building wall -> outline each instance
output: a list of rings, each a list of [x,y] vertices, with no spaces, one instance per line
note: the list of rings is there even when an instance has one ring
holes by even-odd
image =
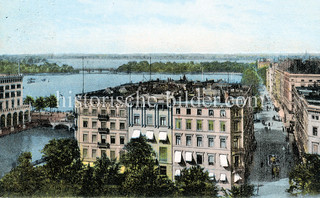
[[[19,75],[2,75],[0,78],[0,129],[0,135],[3,130],[7,130],[14,131],[16,128],[25,127],[25,123],[30,122],[31,118],[30,117],[30,109],[29,105],[23,105],[23,86],[22,84],[23,76]]]

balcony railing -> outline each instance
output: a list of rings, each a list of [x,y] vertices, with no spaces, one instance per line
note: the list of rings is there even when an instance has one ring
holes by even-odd
[[[234,147],[232,148],[232,152],[244,152],[244,148],[240,148]]]
[[[109,115],[104,115],[98,114],[98,119],[101,121],[109,121]]]
[[[108,143],[106,143],[98,142],[98,147],[101,148],[110,148],[110,144]]]
[[[109,134],[110,132],[109,128],[98,128],[98,132],[101,134]]]

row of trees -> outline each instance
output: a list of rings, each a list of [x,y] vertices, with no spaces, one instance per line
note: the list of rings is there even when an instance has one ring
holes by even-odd
[[[60,66],[55,63],[50,63],[46,62],[40,65],[38,64],[30,64],[25,62],[21,62],[20,65],[20,72],[23,73],[69,73],[74,72],[74,68],[71,66],[65,65]],[[0,60],[0,73],[15,74],[17,74],[19,69],[18,63],[3,59],[4,60]]]
[[[200,166],[195,166],[188,169],[183,169],[181,177],[177,178],[175,183],[168,179],[166,175],[161,175],[155,158],[155,153],[144,137],[136,139],[132,139],[125,147],[125,152],[121,157],[119,162],[107,158],[105,154],[94,162],[94,166],[84,165],[80,157],[79,149],[75,140],[69,139],[51,140],[44,148],[42,152],[46,163],[42,166],[31,166],[31,153],[24,153],[18,158],[19,165],[13,169],[0,180],[0,196],[138,196],[155,197],[164,196],[168,197],[175,196],[199,196],[218,197],[218,188],[215,182],[209,178],[208,172],[204,172]],[[226,191],[226,196],[233,197],[242,196],[247,197],[252,195],[253,187],[246,185],[239,188],[235,187],[230,191]],[[121,173],[121,166],[125,166],[125,171]]]
[[[38,97],[35,99],[31,96],[28,95],[24,100],[24,104],[30,104],[33,109],[40,112],[40,111],[45,109],[46,108],[50,108],[50,113],[52,109],[53,108],[57,108],[58,104],[58,101],[56,96],[52,94],[50,96],[46,97],[41,97],[43,96]]]
[[[242,73],[249,67],[253,66],[253,64],[233,62],[217,62],[219,61],[207,62],[195,63],[192,61],[188,62],[181,63],[171,62],[155,62],[151,64],[151,72],[168,73],[190,73],[211,72],[237,72]],[[150,64],[146,61],[137,62],[133,61],[122,65],[118,67],[116,71],[121,72],[150,72]]]

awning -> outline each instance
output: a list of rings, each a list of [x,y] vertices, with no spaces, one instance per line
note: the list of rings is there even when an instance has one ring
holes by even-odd
[[[147,131],[146,136],[148,141],[149,140],[153,140],[154,138],[154,132],[152,131]]]
[[[220,165],[224,167],[228,167],[228,164],[227,155],[220,155]]]
[[[209,173],[209,177],[211,181],[212,180],[215,178],[214,173]]]
[[[167,132],[160,132],[159,135],[159,140],[164,141],[168,140],[167,139]]]
[[[180,170],[176,170],[175,172],[175,176],[180,176],[181,175],[181,171]]]
[[[181,154],[181,151],[175,151],[175,162],[180,163],[181,161],[181,156],[182,158]]]
[[[242,179],[238,173],[237,172],[234,176],[234,182],[236,182]]]
[[[188,162],[192,162],[192,152],[186,152],[186,161]]]
[[[131,138],[135,139],[133,138],[139,138],[141,133],[140,130],[134,130]]]
[[[221,174],[220,177],[220,181],[226,181],[226,174]]]

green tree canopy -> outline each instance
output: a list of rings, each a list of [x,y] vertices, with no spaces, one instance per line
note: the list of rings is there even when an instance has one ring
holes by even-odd
[[[320,194],[320,156],[317,154],[306,154],[302,157],[304,158],[303,162],[297,164],[289,174],[289,181],[290,187],[288,190],[289,193],[293,195],[301,194],[305,195],[306,194],[314,195],[312,194]]]
[[[27,95],[25,99],[24,100],[24,104],[30,105],[29,104],[33,107],[35,102],[34,98],[31,96]]]
[[[57,97],[55,95],[51,94],[49,97],[45,97],[45,100],[46,106],[50,108],[50,113],[51,111],[52,108],[57,108],[58,104],[57,105],[58,100],[57,102]]]
[[[245,198],[253,196],[254,189],[254,185],[244,184],[243,185],[237,186],[232,186],[231,190],[223,190],[225,195],[225,197],[235,198],[240,197]]]
[[[204,196],[217,197],[218,189],[214,181],[209,178],[208,171],[204,172],[204,168],[203,168],[199,166],[191,166],[193,167],[183,169],[181,172],[181,176],[177,179],[176,184],[179,190],[179,193],[184,196]]]

